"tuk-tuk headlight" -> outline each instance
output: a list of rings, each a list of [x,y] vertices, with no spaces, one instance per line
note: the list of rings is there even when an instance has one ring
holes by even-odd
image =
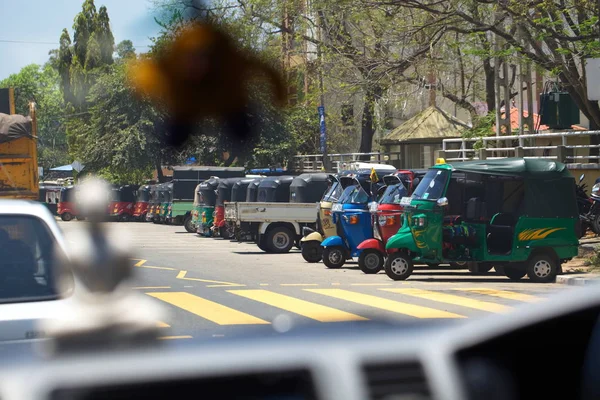
[[[596,184],[592,187],[591,193],[593,194],[597,194],[600,190],[600,183]]]
[[[378,218],[378,222],[380,226],[382,226],[386,225],[387,221],[387,216],[383,215],[380,215]]]
[[[427,223],[426,220],[427,219],[423,216],[418,216],[413,218],[412,217],[413,226],[421,228],[425,227]]]
[[[377,212],[378,208],[378,203],[376,202],[373,202],[369,203],[369,208],[371,212]]]
[[[342,211],[342,204],[338,203],[332,205],[332,210],[333,212],[337,212]]]

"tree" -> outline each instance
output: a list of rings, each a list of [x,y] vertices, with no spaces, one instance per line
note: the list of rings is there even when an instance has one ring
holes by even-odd
[[[99,45],[100,51],[100,55],[102,64],[109,65],[113,63],[114,42],[114,38],[110,28],[110,21],[106,6],[101,6],[96,17],[95,26],[96,39]]]
[[[43,66],[33,64],[23,67],[17,74],[13,74],[0,82],[0,87],[15,87],[15,107],[18,114],[29,115],[29,101],[35,101],[37,106],[38,128],[38,162],[41,167],[48,168],[57,166],[68,161],[66,145],[65,123],[64,118],[64,101],[60,91],[60,85],[61,77],[52,64],[48,63]]]
[[[120,59],[125,59],[130,57],[135,56],[135,49],[131,40],[124,40],[117,44],[116,49],[117,54]]]
[[[88,42],[92,34],[96,31],[97,13],[95,5],[93,0],[84,0],[82,6],[82,10],[75,18],[73,27],[74,33],[74,51],[75,55],[81,62],[86,59]]]

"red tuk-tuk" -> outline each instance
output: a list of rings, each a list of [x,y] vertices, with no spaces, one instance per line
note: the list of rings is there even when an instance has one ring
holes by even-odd
[[[139,221],[146,221],[146,215],[148,211],[150,201],[151,189],[151,185],[146,185],[138,189],[137,194],[137,200],[135,204],[133,215],[134,218]]]
[[[396,173],[382,177],[385,185],[383,193],[379,198],[378,202],[371,203],[370,208],[372,219],[372,223],[374,238],[367,239],[358,245],[358,249],[363,250],[359,257],[358,263],[361,270],[367,274],[373,274],[378,272],[383,268],[386,255],[385,245],[388,239],[397,233],[402,224],[402,218],[403,206],[399,203],[403,197],[408,197],[412,193],[412,189],[418,184],[418,179],[413,171],[405,170],[400,170]]]
[[[111,199],[108,207],[109,215],[112,218],[125,222],[129,221],[133,218],[134,208],[137,192],[139,185],[124,185],[112,188]]]
[[[76,200],[75,195],[77,190],[75,186],[69,186],[61,189],[60,194],[60,198],[57,207],[57,213],[63,221],[70,221],[75,217],[78,219],[83,219],[79,216],[79,212],[76,206]]]

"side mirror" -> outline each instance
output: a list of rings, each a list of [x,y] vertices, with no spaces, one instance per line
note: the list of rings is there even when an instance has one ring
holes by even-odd
[[[579,183],[581,183],[585,177],[585,174],[581,174],[580,178],[579,179]]]
[[[446,197],[442,197],[438,199],[437,202],[436,202],[439,207],[444,207],[448,206],[448,199]]]

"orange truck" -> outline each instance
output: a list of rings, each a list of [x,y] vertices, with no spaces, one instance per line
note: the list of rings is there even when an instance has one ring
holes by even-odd
[[[35,103],[31,102],[30,107],[30,116],[14,115],[14,111],[9,114],[0,113],[0,199],[4,198],[38,200],[39,196],[38,162],[37,157],[37,147]]]

